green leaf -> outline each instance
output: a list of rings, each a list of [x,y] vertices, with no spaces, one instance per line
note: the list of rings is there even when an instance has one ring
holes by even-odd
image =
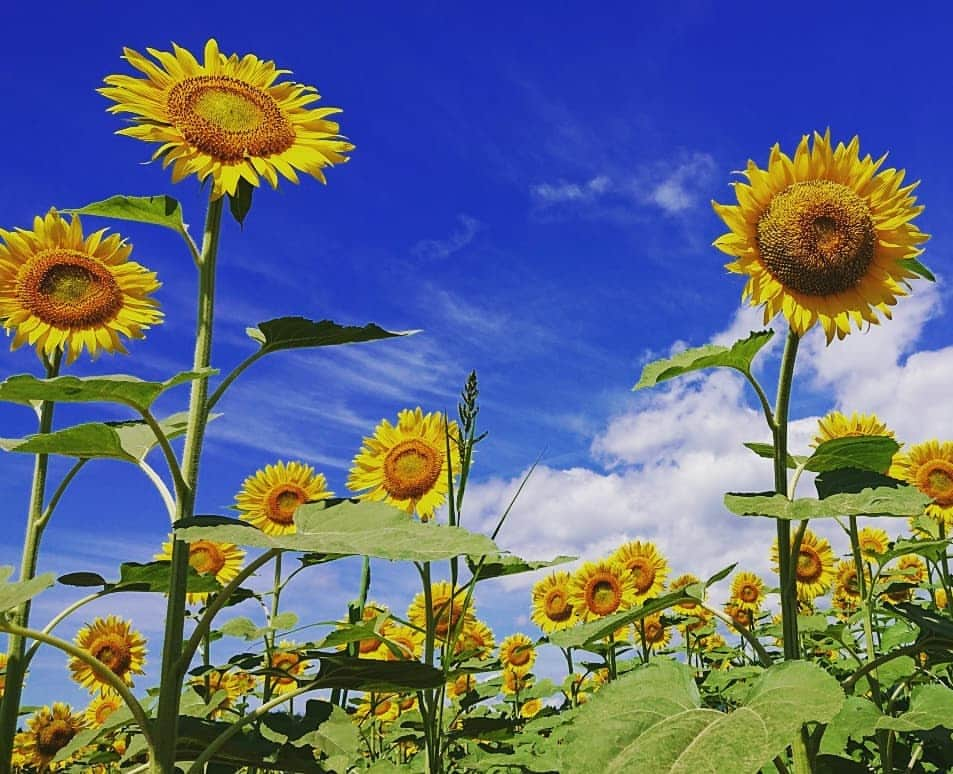
[[[660,612],[674,605],[686,596],[687,588],[648,601],[641,606],[618,612],[600,619],[576,625],[568,629],[552,632],[547,639],[553,644],[563,648],[585,648],[613,633],[621,627],[655,613]]]
[[[905,602],[890,606],[890,608],[915,624],[921,631],[923,635],[932,635],[947,640],[953,640],[953,621],[946,615]]]
[[[243,226],[244,221],[250,211],[252,204],[252,199],[254,188],[247,180],[241,178],[238,183],[238,187],[235,195],[229,194],[229,205],[230,213],[239,225]]]
[[[337,706],[332,706],[330,716],[323,720],[317,728],[301,739],[301,745],[307,745],[315,752],[323,755],[322,761],[330,771],[346,771],[357,757],[361,740],[357,727],[346,711]]]
[[[738,563],[733,563],[712,575],[704,583],[705,589],[724,579],[734,570]]]
[[[849,739],[858,742],[867,737],[873,736],[876,730],[876,726],[882,714],[870,700],[850,695],[845,701],[841,709],[828,725],[821,742],[820,752],[835,755],[845,752]]]
[[[858,436],[832,439],[821,443],[806,462],[806,469],[817,473],[846,468],[851,468],[871,471],[884,474],[890,466],[894,455],[900,447],[894,439],[884,436]]]
[[[161,394],[170,388],[218,373],[213,369],[182,372],[163,382],[150,382],[126,375],[113,375],[89,377],[62,376],[51,379],[40,379],[28,374],[12,376],[0,383],[0,400],[14,402],[41,401],[70,402],[110,402],[123,404],[140,411],[148,409]]]
[[[442,671],[422,663],[414,661],[383,661],[371,659],[360,659],[341,654],[323,653],[319,655],[321,666],[318,676],[316,688],[342,688],[354,690],[384,692],[411,692],[437,687],[443,684],[444,676]]]
[[[63,575],[57,578],[57,582],[64,585],[79,587],[90,587],[101,586],[105,587],[108,583],[107,580],[97,573],[87,572],[76,572]]]
[[[54,584],[54,573],[45,573],[29,580],[21,582],[7,583],[6,579],[13,574],[13,566],[1,566],[0,571],[0,612],[10,610],[31,599]]]
[[[130,196],[116,195],[104,200],[91,203],[79,208],[69,208],[61,211],[76,215],[88,215],[160,225],[181,233],[187,233],[187,225],[183,222],[181,204],[175,199],[167,195],[149,196]]]
[[[516,556],[504,554],[497,554],[486,559],[479,571],[478,581],[529,572],[570,562],[575,560],[579,557],[561,555],[549,561],[529,561]],[[471,573],[475,573],[479,562],[469,557],[467,563]]]
[[[134,586],[136,590],[167,593],[169,589],[171,577],[171,562],[161,560],[143,564],[137,563],[123,563],[120,567],[120,579],[116,586],[121,587]],[[187,592],[194,593],[219,591],[222,587],[212,574],[200,574],[189,565],[187,580]]]
[[[760,457],[773,460],[774,456],[774,447],[771,443],[751,442],[746,442],[742,444]],[[787,456],[787,467],[791,469],[795,469],[807,459],[806,457],[791,455],[790,452]]]
[[[907,732],[932,729],[938,727],[953,728],[953,690],[943,685],[923,685],[913,689],[911,696],[910,709],[898,717],[881,717],[875,726],[879,730],[891,730],[899,732]]]
[[[824,500],[832,495],[843,493],[858,493],[866,489],[885,488],[901,488],[902,483],[886,475],[872,471],[853,468],[843,468],[823,472],[817,475],[814,482],[819,497]]]
[[[488,537],[459,528],[432,523],[421,523],[403,511],[381,502],[341,500],[336,499],[301,505],[295,513],[296,533],[282,536],[270,536],[241,522],[226,520],[216,526],[188,526],[176,529],[179,537],[188,541],[204,539],[264,548],[276,548],[293,551],[359,555],[394,560],[419,561],[437,561],[458,556],[499,555],[499,549]]]
[[[916,258],[905,258],[898,261],[899,264],[905,268],[915,273],[919,276],[931,282],[935,282],[936,279],[932,272]]]
[[[797,520],[846,516],[909,516],[921,513],[931,500],[912,486],[902,486],[895,488],[884,487],[863,490],[858,493],[843,493],[832,495],[824,499],[800,498],[790,501],[783,495],[772,493],[727,493],[724,499],[726,509],[739,516],[764,516],[789,520]]]
[[[644,367],[639,380],[633,389],[637,390],[655,386],[662,382],[690,372],[713,367],[730,367],[747,374],[756,355],[774,336],[774,330],[766,330],[751,333],[747,338],[737,341],[730,347],[719,345],[710,345],[686,350],[670,358],[649,363]]]
[[[262,352],[268,353],[288,349],[330,346],[371,341],[415,334],[416,330],[394,332],[386,330],[375,324],[370,323],[364,326],[344,326],[329,320],[316,321],[298,316],[291,316],[266,321],[245,330],[247,335],[260,344]]]
[[[123,460],[138,464],[159,443],[153,431],[146,422],[141,421],[86,423],[45,434],[35,434],[19,439],[0,439],[0,448],[12,452],[36,454],[55,454],[79,458],[106,458]],[[159,421],[159,425],[166,438],[171,440],[184,434],[187,427],[188,412],[180,412]],[[209,415],[211,420],[221,415]]]

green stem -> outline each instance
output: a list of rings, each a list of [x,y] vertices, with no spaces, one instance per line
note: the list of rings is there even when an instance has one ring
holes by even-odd
[[[43,634],[51,634],[54,628],[66,618],[78,609],[89,603],[109,594],[112,591],[101,591],[88,595],[74,602],[59,613],[46,625],[42,631]],[[40,641],[36,640],[32,646],[27,650],[24,661],[24,668],[28,667],[40,645]]]
[[[767,667],[771,666],[773,662],[770,655],[763,647],[760,642],[748,628],[736,624],[730,616],[717,608],[703,602],[702,607],[707,610],[714,616],[739,633],[741,637],[749,643],[761,662],[762,666]]]
[[[153,432],[169,468],[173,479],[177,502],[188,501],[190,494],[190,484],[186,482],[170,442],[156,419],[148,409],[142,409],[140,412],[143,418]]]
[[[947,547],[944,547],[941,559],[941,564],[943,577],[941,582],[946,593],[946,607],[948,612],[953,616],[953,596],[950,589],[950,571],[948,553]],[[940,540],[946,540],[946,532],[945,521],[941,518],[938,523],[938,535]]]
[[[18,719],[21,696],[26,673],[25,651],[26,642],[23,636],[11,633],[8,639],[7,662],[5,669],[5,689],[0,706],[0,774],[9,774]],[[44,503],[48,468],[48,454],[38,454],[35,458],[32,485],[20,568],[19,581],[24,582],[35,577],[42,535],[45,524],[44,515]],[[40,404],[38,411],[38,434],[45,434],[51,431],[53,422],[54,402],[45,401]],[[12,616],[13,624],[20,627],[28,627],[31,603],[28,599],[14,610]],[[58,375],[63,354],[62,350],[57,350],[51,361],[44,358],[46,378],[54,378]]]
[[[181,690],[188,663],[182,664],[185,603],[189,561],[189,545],[173,536],[170,585],[160,673],[162,677],[157,710],[157,747],[153,770],[159,774],[173,774],[178,732],[178,715]],[[199,281],[193,370],[204,370],[210,366],[214,312],[215,272],[224,197],[210,198],[205,224],[199,269]],[[208,376],[192,381],[182,466],[182,477],[187,488],[177,502],[177,521],[193,516],[199,470],[199,462],[207,419],[206,406],[208,387]]]
[[[282,557],[279,553],[275,559],[273,585],[271,605],[267,621],[268,630],[265,635],[267,665],[271,669],[272,655],[275,649],[275,631],[271,628],[279,613],[282,569]],[[266,675],[264,684],[263,701],[267,703],[272,697],[272,675]]]
[[[76,461],[61,481],[55,490],[43,512],[38,522],[41,528],[45,528],[66,490],[69,485],[76,476],[89,460],[87,457]]]
[[[269,352],[266,348],[262,348],[248,356],[231,371],[222,381],[208,399],[206,403],[206,413],[210,413],[214,407],[234,380],[259,359]]]

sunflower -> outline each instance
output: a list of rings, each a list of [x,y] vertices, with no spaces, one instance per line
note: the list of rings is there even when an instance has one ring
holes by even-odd
[[[401,708],[398,695],[391,693],[379,693],[373,692],[364,694],[358,704],[354,714],[356,720],[360,723],[369,718],[380,723],[395,721],[401,715]]]
[[[856,613],[859,608],[859,598],[845,593],[842,591],[836,591],[832,596],[832,607],[839,619],[846,622]]]
[[[80,219],[64,220],[54,209],[46,215],[34,218],[32,230],[20,229],[11,232],[0,229],[0,324],[14,335],[11,349],[16,349],[25,343],[35,346],[37,353],[49,359],[58,351],[65,351],[68,364],[74,362],[85,347],[94,359],[102,351],[126,353],[120,338],[142,339],[144,330],[161,321],[163,316],[151,294],[160,287],[156,274],[128,259],[133,247],[116,234],[104,237],[105,229],[84,237]]]
[[[851,559],[838,562],[836,566],[836,576],[834,582],[834,595],[839,594],[855,600],[859,600],[861,596],[859,578],[857,567],[854,561]],[[864,577],[865,583],[869,584],[873,581],[870,574],[865,565],[864,570]]]
[[[475,617],[475,609],[472,604],[464,611],[466,588],[457,588],[455,594],[450,582],[441,581],[431,585],[431,612],[436,637],[441,640],[445,639],[450,631],[463,617],[464,625],[473,621]],[[426,631],[427,625],[427,612],[424,592],[420,592],[414,597],[407,611],[407,619],[414,625]]]
[[[99,92],[117,104],[108,107],[109,113],[132,113],[134,125],[116,132],[148,142],[160,143],[152,159],[162,158],[163,168],[172,165],[173,183],[193,174],[202,182],[211,175],[213,197],[236,194],[241,180],[258,187],[259,175],[277,188],[279,173],[296,184],[298,170],[326,182],[322,168],[347,161],[345,154],[355,147],[339,135],[339,125],[325,117],[342,111],[332,107],[316,109],[309,106],[321,98],[315,88],[278,78],[290,71],[277,69],[273,61],[259,60],[254,54],[223,56],[214,38],[206,42],[202,64],[187,50],[173,44],[173,52],[146,49],[156,62],[131,49],[124,48],[124,58],[146,78],[119,74],[107,76]]]
[[[70,706],[56,701],[52,707],[45,706],[38,710],[27,722],[27,731],[17,734],[16,743],[19,753],[24,756],[24,763],[44,771],[57,753],[69,744],[72,740],[86,725],[82,716],[73,714]]]
[[[504,639],[500,645],[500,661],[505,669],[509,669],[520,674],[524,674],[530,671],[536,659],[536,653],[533,640],[521,633],[516,633]]]
[[[953,527],[953,442],[942,442],[932,440],[925,443],[914,445],[905,453],[895,454],[889,473],[893,477],[915,486],[934,501],[926,508],[926,514],[938,521],[942,521],[948,527]]]
[[[386,640],[400,651],[401,657],[396,656],[391,649],[385,645],[384,660],[411,660],[419,658],[422,652],[425,634],[417,629],[404,625],[392,627],[385,627],[383,634]]]
[[[236,672],[223,672],[219,670],[213,669],[200,675],[193,677],[189,682],[203,698],[207,704],[216,693],[224,691],[225,695],[210,714],[214,717],[221,716],[224,710],[231,708],[233,703],[254,690],[256,683],[254,676],[242,671]]]
[[[894,432],[887,427],[875,414],[859,414],[855,412],[849,417],[839,411],[833,411],[818,421],[818,432],[811,445],[815,447],[826,441],[842,438],[868,436],[876,436],[894,438]]]
[[[570,587],[569,602],[582,621],[589,621],[609,615],[617,611],[630,608],[636,604],[636,593],[632,574],[623,566],[608,559],[595,562],[587,562],[573,575]]]
[[[475,619],[471,621],[466,621],[454,647],[454,654],[458,656],[469,653],[469,657],[485,660],[490,658],[496,645],[493,633],[486,623]]]
[[[903,186],[904,170],[879,170],[885,158],[860,157],[858,137],[833,147],[829,133],[815,133],[812,145],[805,134],[791,159],[776,145],[772,148],[767,169],[761,169],[750,160],[744,174],[748,181],[733,183],[738,205],[712,204],[730,230],[714,242],[715,246],[736,259],[726,265],[727,270],[748,276],[743,294],[753,306],[764,305],[765,324],[782,312],[796,334],[802,335],[819,321],[829,341],[847,336],[853,322],[859,329],[863,322],[879,323],[877,311],[890,318],[890,307],[907,292],[907,280],[919,276],[906,262],[924,252],[917,246],[929,238],[910,222],[923,210],[912,194],[917,184]]]
[[[117,694],[113,693],[99,695],[92,700],[84,713],[85,723],[90,727],[96,728],[103,725],[107,718],[124,705],[123,701]]]
[[[435,511],[446,499],[448,487],[447,433],[451,436],[450,448],[455,448],[459,432],[456,421],[445,422],[443,413],[435,412],[424,415],[421,407],[412,410],[406,409],[399,412],[396,426],[385,419],[378,424],[373,436],[365,437],[361,449],[354,459],[347,483],[348,488],[356,492],[364,492],[363,498],[387,502],[410,513],[416,512],[423,521],[429,520]]]
[[[541,699],[537,698],[533,698],[526,701],[521,704],[519,712],[521,718],[526,719],[530,719],[536,716],[542,709],[544,705]]]
[[[763,580],[756,574],[747,571],[743,571],[736,574],[732,582],[731,591],[731,602],[739,607],[752,612],[756,612],[760,610],[765,600],[765,588]]]
[[[132,675],[144,675],[145,640],[140,633],[132,629],[132,623],[110,614],[106,619],[96,618],[92,623],[80,629],[75,638],[75,644],[104,664],[127,686],[133,686]],[[91,692],[110,693],[114,692],[107,682],[85,662],[73,656],[68,664],[74,680]]]
[[[253,524],[267,534],[279,536],[295,533],[294,515],[298,507],[305,503],[323,500],[333,496],[333,492],[328,490],[325,475],[316,473],[312,467],[301,462],[279,462],[268,466],[245,479],[242,488],[236,496],[236,507],[240,512],[240,518]]]
[[[669,572],[668,563],[652,542],[631,541],[623,545],[609,558],[624,566],[630,573],[634,582],[636,603],[641,604],[647,599],[658,596],[661,592]]]
[[[532,675],[526,672],[521,672],[511,668],[504,668],[502,672],[502,683],[501,690],[504,695],[516,695],[526,690],[531,686],[533,681]]]
[[[533,586],[531,619],[546,634],[556,631],[569,628],[575,624],[577,619],[574,609],[569,602],[569,590],[572,576],[567,571],[556,571],[549,576],[539,581]]]
[[[656,613],[634,623],[634,627],[637,640],[641,641],[646,649],[656,651],[664,648],[671,642],[671,633],[668,627],[663,625],[660,613]]]
[[[375,627],[375,631],[379,636],[373,636],[357,641],[358,657],[380,660],[388,660],[390,650],[384,642],[383,638],[389,636],[387,632],[392,626],[389,618],[385,618],[383,622]],[[367,623],[374,620],[380,616],[389,616],[389,610],[386,605],[375,602],[367,602],[364,607],[362,615],[363,622]],[[350,621],[339,621],[338,626],[339,630],[350,626]],[[347,643],[342,643],[338,648],[347,649]]]
[[[815,535],[811,530],[805,530],[799,549],[799,555],[795,564],[795,572],[799,599],[810,600],[826,593],[833,582],[835,557],[828,541]],[[775,540],[771,550],[771,557],[775,572],[778,572],[779,561],[777,540]],[[794,539],[792,535],[792,547]]]
[[[5,690],[5,683],[7,659],[7,655],[0,653],[0,698],[2,698]]]
[[[245,554],[244,550],[234,544],[218,542],[203,539],[189,543],[189,564],[200,575],[211,574],[220,585],[224,586],[236,577],[241,569]],[[187,604],[200,604],[206,601],[214,592],[196,592],[187,594]],[[162,551],[153,557],[160,561],[172,561],[172,542],[165,542],[162,547]]]
[[[674,610],[679,613],[686,616],[695,616],[706,621],[710,614],[697,602],[691,601],[684,601],[674,606]],[[690,586],[701,582],[699,578],[693,574],[687,573],[678,577],[671,582],[670,587],[670,592],[677,592]]]
[[[948,601],[947,592],[942,588],[938,588],[934,590],[934,601],[937,608],[941,610],[946,609]]]
[[[291,692],[298,688],[297,678],[303,674],[308,663],[302,660],[299,654],[295,652],[296,644],[291,642],[281,641],[277,649],[271,652],[269,664],[271,669],[284,672],[286,676],[269,676],[272,694],[277,695]]]
[[[858,542],[861,553],[866,559],[876,560],[878,556],[886,553],[889,547],[889,538],[887,532],[883,529],[872,527],[865,527],[858,531]]]
[[[734,600],[729,600],[724,607],[725,613],[729,615],[737,628],[741,628],[750,629],[756,621],[757,612],[741,606]]]
[[[448,682],[446,686],[446,694],[451,699],[458,699],[465,696],[474,689],[477,683],[473,675],[467,673],[460,675],[454,680]]]

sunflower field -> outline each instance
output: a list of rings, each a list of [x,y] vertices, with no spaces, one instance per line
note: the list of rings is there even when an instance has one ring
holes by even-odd
[[[918,283],[936,281],[924,262],[915,181],[829,132],[806,135],[791,153],[771,147],[765,167],[749,160],[731,203],[713,203],[727,230],[713,244],[730,258],[727,271],[744,276],[744,300],[764,311],[764,327],[730,344],[688,348],[644,365],[634,390],[643,390],[708,369],[729,369],[743,377],[763,417],[767,441],[745,444],[774,474],[763,491],[726,493],[724,518],[768,519],[776,530],[769,578],[731,562],[709,578],[672,563],[650,539],[623,540],[600,557],[526,559],[509,552],[499,534],[511,513],[503,509],[492,530],[468,529],[468,483],[478,448],[484,440],[477,373],[462,378],[455,412],[401,405],[356,441],[345,493],[331,491],[326,475],[300,459],[279,459],[248,475],[235,492],[231,514],[205,514],[196,507],[205,433],[224,394],[259,361],[293,351],[351,345],[386,348],[391,340],[422,333],[290,316],[263,321],[247,329],[249,355],[238,363],[220,363],[211,346],[222,219],[244,222],[256,197],[309,176],[322,182],[355,151],[315,88],[295,82],[270,59],[221,52],[212,38],[202,52],[125,49],[125,72],[107,76],[99,92],[127,122],[117,133],[147,143],[175,183],[206,186],[208,204],[200,239],[188,230],[182,205],[169,195],[125,196],[45,211],[28,224],[0,232],[0,321],[16,348],[36,350],[37,368],[0,380],[0,400],[36,416],[36,433],[0,440],[4,455],[28,455],[33,465],[27,514],[7,513],[7,525],[26,530],[18,567],[1,568],[0,621],[7,652],[0,656],[0,773],[428,772],[814,774],[953,771],[953,597],[949,533],[953,528],[953,439],[908,444],[876,415],[834,412],[822,418],[804,449],[789,443],[789,408],[800,341],[817,325],[831,348],[866,326],[886,324]],[[168,513],[168,538],[147,562],[119,562],[114,575],[38,572],[43,543],[77,474],[106,460],[134,464]],[[72,375],[74,362],[125,349],[166,319],[154,295],[161,284],[117,229],[129,224],[171,230],[194,269],[195,319],[192,366],[158,382],[118,374]],[[361,573],[335,621],[324,621],[282,599],[288,584],[342,560],[360,561]],[[532,572],[525,630],[499,635],[478,615],[485,581]],[[89,694],[87,706],[25,704],[32,660],[40,648],[61,658],[64,676]],[[84,617],[87,604],[121,596],[165,599],[162,641],[147,641],[137,621],[118,614]],[[420,585],[398,610],[374,600],[372,563],[395,562]],[[69,604],[46,620],[30,608],[53,587],[71,594]],[[102,421],[68,423],[70,404],[105,408]],[[559,654],[560,674],[542,674],[538,662],[542,653]],[[772,401],[754,364],[778,375]],[[161,665],[158,685],[144,681],[146,657]],[[764,363],[775,335],[784,343],[777,364]],[[85,620],[73,638],[57,631],[66,619]],[[158,412],[159,399],[180,401],[178,412]],[[816,522],[836,527],[837,541],[818,534]],[[248,586],[258,576],[271,579],[265,593]]]

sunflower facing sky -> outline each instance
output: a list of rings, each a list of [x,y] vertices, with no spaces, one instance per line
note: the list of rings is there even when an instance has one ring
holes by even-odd
[[[652,542],[635,540],[624,544],[613,554],[611,558],[625,567],[631,575],[635,589],[636,602],[640,604],[647,599],[657,597],[663,589],[669,570],[668,563]]]
[[[864,558],[871,559],[875,559],[879,555],[885,554],[889,547],[889,537],[886,531],[882,529],[874,527],[865,527],[859,530],[858,537],[858,542],[860,550]]]
[[[12,350],[28,343],[49,360],[58,349],[65,352],[67,363],[73,363],[85,348],[94,359],[101,351],[126,353],[120,337],[141,339],[148,328],[162,321],[157,301],[150,297],[160,286],[155,274],[129,259],[132,247],[117,234],[106,236],[103,229],[84,237],[79,218],[64,219],[54,209],[43,216],[34,218],[33,229],[0,230],[0,324],[13,335]]]
[[[866,436],[882,436],[894,438],[894,432],[887,427],[875,414],[859,414],[855,412],[849,416],[835,410],[818,420],[818,432],[811,445],[815,447],[826,441],[842,438]]]
[[[446,499],[448,488],[447,432],[453,440],[459,436],[458,424],[453,420],[446,424],[443,413],[437,412],[424,414],[421,408],[399,411],[397,424],[393,425],[387,420],[381,420],[372,436],[364,438],[362,448],[355,458],[347,483],[348,488],[356,492],[364,492],[362,498],[387,502],[410,513],[416,512],[423,522],[429,520],[435,511]],[[451,440],[450,447],[455,449],[455,443]]]
[[[947,527],[953,526],[953,442],[931,441],[911,446],[907,452],[895,455],[889,473],[893,477],[913,485],[933,500],[926,510],[926,514],[938,521],[943,520]]]
[[[132,686],[133,682],[132,676],[144,674],[143,666],[145,659],[145,640],[140,633],[134,630],[131,623],[114,615],[110,615],[105,618],[96,618],[93,622],[80,629],[75,638],[76,645],[89,653],[104,664],[128,686]],[[113,689],[89,665],[74,656],[68,663],[74,680],[91,692],[112,693]]]
[[[245,554],[244,550],[233,544],[204,540],[197,540],[189,544],[189,565],[200,574],[211,574],[220,585],[224,586],[236,577],[241,569]],[[209,598],[212,592],[187,593],[187,604],[200,604]],[[162,551],[153,557],[160,561],[172,561],[172,542],[165,542],[162,547]]]
[[[532,603],[531,618],[535,624],[547,634],[573,626],[578,621],[574,609],[569,600],[570,587],[572,576],[567,571],[556,571],[535,584],[532,591]]]
[[[236,499],[236,507],[240,513],[240,518],[253,524],[267,534],[276,536],[294,534],[296,530],[293,518],[298,507],[304,503],[319,501],[334,496],[328,489],[325,474],[316,474],[313,468],[301,462],[279,462],[268,466],[245,479]]]
[[[108,76],[99,92],[114,102],[108,112],[133,114],[133,125],[116,133],[159,144],[152,158],[162,160],[163,167],[172,166],[173,183],[193,174],[202,182],[211,176],[213,197],[236,194],[241,179],[256,187],[262,177],[276,189],[280,175],[297,184],[299,171],[326,182],[323,167],[344,163],[354,146],[339,135],[339,125],[325,117],[342,111],[335,107],[319,108],[309,107],[321,98],[316,88],[277,78],[289,73],[252,54],[224,56],[213,38],[206,43],[202,63],[187,50],[174,44],[171,52],[147,48],[154,61],[132,49],[124,48],[124,57],[144,78],[120,74]]]
[[[500,645],[500,661],[504,668],[510,669],[517,673],[524,674],[530,671],[536,659],[535,642],[523,633],[516,633],[504,639]]]
[[[636,592],[632,574],[623,565],[607,559],[596,562],[585,562],[572,577],[569,601],[581,620],[586,621],[597,619],[634,606],[636,602]]]
[[[903,186],[905,171],[881,168],[885,158],[860,157],[859,138],[833,146],[829,132],[813,135],[813,144],[805,134],[791,158],[774,145],[765,170],[750,160],[743,174],[748,181],[733,183],[738,205],[712,204],[730,230],[714,242],[716,247],[735,258],[725,268],[748,277],[743,293],[753,306],[764,305],[764,324],[782,313],[797,334],[802,335],[819,322],[828,340],[844,338],[854,326],[879,323],[878,312],[889,319],[891,306],[907,293],[908,281],[920,275],[904,262],[923,253],[919,246],[929,238],[911,223],[923,210],[912,194],[918,183]]]

